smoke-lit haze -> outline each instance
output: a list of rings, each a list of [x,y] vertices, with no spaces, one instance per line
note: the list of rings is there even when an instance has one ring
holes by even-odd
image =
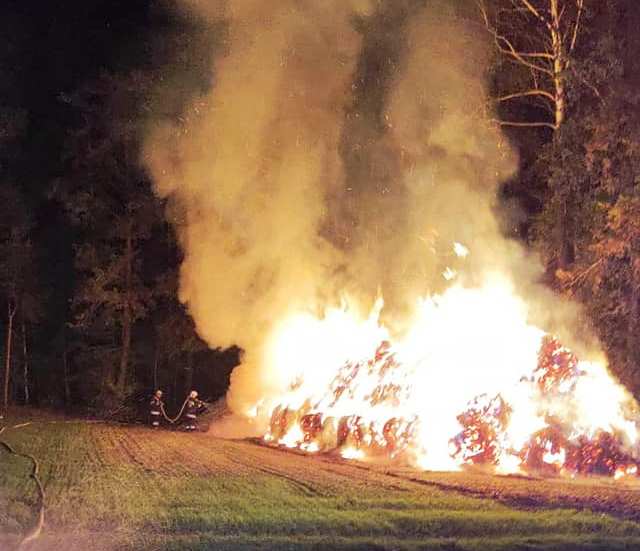
[[[202,337],[213,346],[240,345],[246,352],[241,366],[234,371],[228,402],[239,414],[290,381],[280,380],[267,361],[268,339],[279,321],[299,312],[321,313],[348,295],[351,307],[367,313],[380,293],[386,302],[381,317],[392,331],[403,332],[419,297],[443,291],[449,283],[442,273],[448,268],[459,273],[456,283],[478,285],[487,273],[500,272],[517,283],[518,290],[530,298],[532,317],[546,329],[562,331],[562,319],[573,320],[573,310],[553,303],[535,283],[540,267],[515,243],[503,237],[495,213],[499,185],[517,169],[517,158],[497,126],[490,124],[486,85],[490,49],[478,27],[465,22],[444,2],[337,0],[319,2],[242,0],[214,1],[183,0],[189,15],[209,22],[216,33],[225,27],[225,47],[215,55],[211,90],[188,106],[183,120],[155,124],[145,144],[145,158],[160,196],[168,197],[185,256],[181,271],[180,298],[186,303]],[[453,243],[463,244],[471,253],[464,259],[454,255]]]

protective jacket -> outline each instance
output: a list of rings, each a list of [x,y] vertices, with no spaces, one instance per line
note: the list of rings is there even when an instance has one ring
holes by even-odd
[[[159,427],[162,414],[163,403],[161,399],[156,396],[154,396],[151,400],[149,405],[150,409],[150,421],[152,426]]]
[[[185,425],[186,430],[197,430],[197,416],[199,412],[204,406],[203,402],[195,398],[189,398],[185,407],[186,427]]]
[[[196,398],[189,398],[186,406],[185,411],[187,416],[192,415],[197,415],[203,406],[203,402]]]

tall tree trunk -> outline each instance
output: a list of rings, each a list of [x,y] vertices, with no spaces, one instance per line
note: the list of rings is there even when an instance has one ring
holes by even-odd
[[[558,221],[559,229],[559,268],[566,270],[575,262],[575,243],[573,229],[573,222],[569,218],[568,214],[570,210],[571,195],[565,195],[562,199],[563,202],[560,217]]]
[[[123,309],[121,351],[120,364],[116,383],[119,394],[122,396],[124,392],[129,361],[131,342],[132,318],[131,304],[132,298],[133,266],[133,221],[130,219],[128,223],[125,247],[125,299]]]
[[[154,391],[158,389],[158,371],[159,357],[160,353],[159,352],[159,348],[156,342],[155,353],[154,361],[153,380],[153,385]]]
[[[189,393],[192,389],[193,381],[193,352],[189,351],[187,354],[187,366],[185,370],[186,374],[185,381],[185,387],[186,385],[185,393]]]
[[[13,323],[16,310],[16,305],[14,301],[10,299],[7,305],[7,313],[8,319],[6,341],[5,364],[4,389],[3,398],[3,408],[5,412],[8,408],[9,400],[9,387],[11,367],[12,340],[13,330]]]
[[[29,405],[30,401],[29,376],[29,363],[27,342],[27,338],[26,323],[23,315],[22,320],[22,333],[23,355],[23,368],[24,390],[24,395],[25,405]]]
[[[631,361],[635,373],[640,365],[640,344],[638,341],[638,331],[640,323],[640,260],[637,248],[632,246],[630,262],[631,264],[631,290],[629,320],[627,326],[627,348],[628,356]]]
[[[173,358],[174,363],[173,378],[173,387],[172,391],[174,404],[180,406],[182,402],[183,398],[177,398],[178,382],[178,362]]]
[[[555,97],[554,122],[556,130],[564,123],[566,109],[565,86],[565,74],[566,65],[563,38],[560,28],[560,24],[561,12],[559,8],[559,0],[550,0],[550,10],[551,14],[550,29],[553,58],[553,77],[555,92]]]
[[[65,334],[63,346],[63,378],[64,388],[65,402],[65,406],[69,406],[71,402],[71,397],[69,376],[68,365],[67,340],[66,342],[66,330]]]
[[[559,130],[564,122],[566,114],[566,99],[565,95],[566,81],[565,71],[567,66],[564,48],[564,42],[560,27],[560,20],[562,13],[559,7],[559,0],[550,0],[550,13],[551,17],[549,27],[553,56],[553,79],[555,92],[554,111],[554,119],[555,131]],[[571,221],[568,218],[570,194],[564,196],[559,225],[559,267],[564,270],[568,269],[573,263],[575,259],[575,248]]]
[[[566,78],[565,73],[567,66],[564,39],[560,27],[560,20],[562,16],[562,12],[559,6],[559,0],[549,0],[550,17],[549,30],[551,38],[553,61],[553,80],[555,93],[554,110],[554,121],[555,131],[559,130],[564,122],[566,114]],[[575,259],[575,247],[571,221],[567,217],[569,196],[566,196],[563,201],[561,216],[559,222],[559,267],[564,270],[568,269],[573,263]]]

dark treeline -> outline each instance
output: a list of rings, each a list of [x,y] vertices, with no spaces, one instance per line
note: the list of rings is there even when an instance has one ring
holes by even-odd
[[[164,114],[176,114],[191,94],[210,84],[206,79],[212,36],[166,9],[143,2],[72,2],[47,8],[30,1],[10,3],[10,16],[0,22],[0,33],[6,46],[0,54],[0,287],[2,343],[2,395],[0,401],[106,412],[134,403],[160,386],[171,405],[181,404],[187,392],[195,387],[206,400],[221,397],[228,387],[231,370],[239,362],[239,349],[211,350],[196,334],[193,322],[178,299],[180,252],[172,226],[165,219],[164,204],[154,196],[150,180],[138,162],[145,119],[157,108],[153,101],[162,86],[172,87],[171,102],[163,101]]]
[[[153,78],[141,70],[119,75],[104,72],[78,88],[73,94],[62,98],[74,115],[60,148],[61,174],[50,180],[43,196],[29,203],[29,195],[16,181],[19,177],[7,178],[2,187],[2,201],[0,282],[5,315],[3,321],[3,346],[5,393],[9,401],[42,405],[85,407],[106,413],[148,394],[154,388],[163,388],[172,403],[180,403],[188,391],[196,386],[205,397],[216,398],[225,393],[232,369],[239,361],[239,349],[211,350],[197,335],[193,322],[178,300],[180,252],[172,226],[165,219],[163,203],[154,196],[151,183],[138,162],[141,127],[139,115],[155,85]],[[12,151],[11,142],[3,150]],[[18,135],[16,149],[21,147]]]
[[[151,8],[148,2],[128,2],[114,19],[114,2],[98,3],[90,9],[75,1],[32,19],[35,2],[22,2],[0,25],[4,47],[0,52],[0,311],[3,401],[109,411],[160,386],[176,404],[194,386],[208,399],[224,395],[241,350],[212,350],[198,337],[191,319],[178,299],[180,251],[175,234],[139,160],[144,123],[154,114],[177,116],[191,95],[210,86],[208,69],[217,37],[163,8]],[[601,339],[615,373],[636,395],[640,395],[640,43],[637,37],[640,15],[635,0],[580,1],[557,0],[566,25],[575,20],[580,32],[575,42],[570,27],[559,33],[560,44],[525,10],[508,11],[512,1],[486,0],[484,18],[473,2],[460,2],[460,17],[471,18],[496,40],[497,49],[490,77],[500,120],[521,155],[521,171],[515,180],[506,183],[500,200],[517,206],[522,215],[505,229],[541,254],[547,268],[547,284],[583,303],[590,322]],[[533,52],[550,47],[553,57],[514,57],[514,52]],[[421,2],[407,2],[407,10],[419,9]]]

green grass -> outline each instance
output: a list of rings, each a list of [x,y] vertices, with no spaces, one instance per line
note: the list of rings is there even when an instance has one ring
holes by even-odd
[[[0,436],[17,448],[35,454],[42,463],[42,478],[47,494],[47,522],[40,549],[123,549],[130,550],[273,549],[340,549],[579,550],[640,549],[640,524],[600,513],[562,508],[523,510],[492,500],[415,484],[390,482],[379,474],[336,464],[337,474],[322,471],[323,464],[315,460],[256,447],[246,443],[222,442],[202,434],[156,433],[140,428],[119,428],[96,424],[39,422]],[[0,535],[0,546],[15,543],[33,521],[36,491],[28,475],[28,462],[0,453]],[[146,464],[151,448],[136,449],[137,444],[154,445],[167,459],[155,469]],[[286,477],[264,472],[263,462],[283,463]],[[127,453],[118,451],[121,440],[129,447]]]

